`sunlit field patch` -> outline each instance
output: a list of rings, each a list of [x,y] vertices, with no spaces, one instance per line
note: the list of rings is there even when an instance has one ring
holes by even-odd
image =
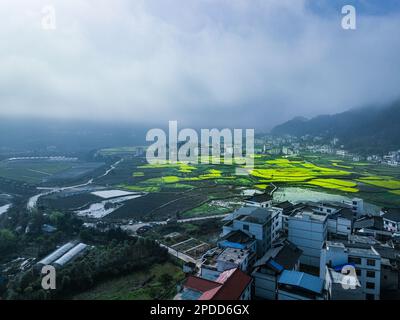
[[[194,166],[183,163],[182,163],[180,164],[179,165],[179,172],[184,173],[190,173],[195,170],[198,169]]]
[[[144,176],[144,172],[135,172],[131,175],[134,177],[143,177]]]
[[[160,169],[173,168],[178,169],[179,172],[186,173],[191,173],[192,171],[197,169],[196,167],[182,162],[180,162],[172,163],[168,161],[165,163],[151,164],[147,164],[137,167],[140,169]]]
[[[353,168],[352,166],[348,166],[340,164],[336,162],[333,162],[332,164],[333,166],[342,168],[347,169],[353,169]]]
[[[143,186],[135,185],[121,184],[117,186],[119,187],[128,190],[132,191],[143,192],[156,192],[160,191],[160,187],[158,186]]]
[[[252,176],[263,179],[259,182],[303,182],[315,178],[327,176],[343,176],[350,175],[351,173],[343,170],[321,167],[308,162],[298,161],[291,161],[288,159],[281,159],[269,160],[265,162],[270,166],[267,168],[257,168],[251,171]]]
[[[339,190],[345,192],[358,192],[357,185],[355,182],[345,180],[331,179],[314,179],[306,183],[312,185],[319,186],[325,188]]]
[[[194,190],[199,189],[205,195],[212,193],[215,188],[226,187],[234,194],[241,194],[241,188],[245,187],[252,189],[265,190],[270,188],[272,183],[280,188],[291,187],[296,187],[318,189],[323,192],[334,193],[359,193],[359,197],[368,197],[373,201],[385,203],[397,203],[400,195],[400,171],[395,168],[374,164],[368,165],[358,162],[353,165],[353,160],[338,159],[322,156],[315,157],[309,156],[293,156],[287,157],[267,155],[254,155],[254,168],[233,162],[232,166],[224,164],[223,157],[220,158],[220,164],[212,164],[211,161],[217,158],[207,157],[208,163],[189,164],[184,162],[157,164],[139,164],[135,167],[131,167],[123,186],[113,185],[129,191],[140,191],[148,193],[159,192],[171,193],[192,192],[189,188]],[[237,168],[247,170],[249,175],[237,175]]]
[[[375,186],[384,188],[389,189],[400,189],[400,180],[393,179],[392,177],[386,176],[367,176],[369,177],[364,177],[357,180],[358,181]]]
[[[145,184],[148,185],[159,185],[167,183],[177,183],[181,181],[181,178],[176,176],[163,176],[165,177],[160,177],[148,179],[142,182]]]
[[[222,175],[220,170],[213,169],[209,169],[207,174],[201,175],[198,177],[201,179],[212,179],[221,177]]]
[[[265,190],[268,186],[269,188],[269,184],[255,184],[254,187],[256,187],[258,189]]]
[[[163,186],[171,189],[191,189],[194,187],[192,186],[187,184],[177,183],[170,183]]]

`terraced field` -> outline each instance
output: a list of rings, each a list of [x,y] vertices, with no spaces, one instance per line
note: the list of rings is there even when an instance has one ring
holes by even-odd
[[[33,184],[38,184],[46,182],[77,179],[95,170],[104,165],[104,163],[98,162],[70,161],[32,160],[17,160],[11,161],[5,160],[0,162],[0,177],[17,181],[25,182]]]
[[[321,189],[330,192],[353,196],[357,194],[366,198],[372,197],[373,202],[396,204],[400,202],[395,196],[400,194],[400,168],[389,168],[385,166],[366,162],[357,162],[320,156],[286,157],[275,157],[263,155],[254,155],[254,168],[247,168],[242,165],[226,164],[220,158],[220,164],[187,164],[183,163],[147,164],[138,166],[135,172],[131,173],[132,179],[129,183],[121,184],[120,187],[136,191],[159,192],[171,190],[196,188],[200,185],[225,185],[234,188],[245,187],[259,189],[264,189],[272,183],[278,186],[296,186]],[[247,170],[248,176],[235,176],[235,170],[238,166]]]
[[[109,175],[96,181],[97,184],[123,190],[144,192],[148,194],[140,198],[127,201],[124,205],[106,217],[112,219],[136,219],[146,221],[151,221],[170,218],[179,218],[221,214],[231,211],[243,198],[243,190],[264,190],[272,185],[279,187],[290,187],[305,188],[348,197],[360,197],[377,206],[400,206],[400,168],[396,168],[370,163],[355,162],[321,156],[281,157],[275,157],[257,154],[254,158],[254,168],[246,168],[242,165],[230,164],[224,164],[222,158],[219,164],[207,164],[203,163],[193,164],[179,163],[148,164],[145,159],[135,159],[123,162]],[[248,176],[237,176],[234,170],[238,167],[247,170]],[[81,200],[78,195],[77,199],[71,199],[74,205]],[[219,205],[217,201],[226,202],[226,207]],[[69,200],[63,198],[62,203]]]

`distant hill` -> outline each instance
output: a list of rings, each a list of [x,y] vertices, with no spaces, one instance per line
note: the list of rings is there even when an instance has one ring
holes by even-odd
[[[298,117],[277,126],[270,133],[280,135],[288,134],[296,136],[302,136],[308,134],[314,136],[320,136],[327,139],[331,139],[335,137],[339,138],[341,144],[345,145],[345,148],[354,152],[365,153],[385,153],[388,151],[400,149],[400,100],[385,107],[370,107],[354,109],[341,113],[333,115],[322,115],[308,120],[304,118]]]

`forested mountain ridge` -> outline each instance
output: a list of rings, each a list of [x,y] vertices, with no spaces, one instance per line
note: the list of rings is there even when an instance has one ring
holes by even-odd
[[[363,153],[385,153],[392,150],[396,150],[400,149],[400,101],[397,101],[385,107],[369,107],[354,109],[342,113],[331,115],[321,115],[311,119],[307,119],[299,117],[293,119],[275,127],[270,133],[280,135],[288,134],[296,136],[312,135],[313,136],[320,136],[327,139],[339,138],[340,143],[344,145],[347,150]]]

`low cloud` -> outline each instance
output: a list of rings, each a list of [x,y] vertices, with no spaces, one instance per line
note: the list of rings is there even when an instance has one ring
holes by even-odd
[[[43,30],[41,26],[42,10],[49,2],[36,0],[10,0],[0,5],[0,35],[3,40],[0,44],[0,115],[5,116],[31,116],[99,120],[107,119],[145,123],[164,123],[169,120],[177,120],[187,126],[250,127],[267,129],[294,116],[311,116],[319,114],[340,112],[352,107],[389,102],[399,96],[400,70],[400,39],[396,36],[400,27],[399,13],[371,14],[360,14],[356,31],[342,30],[340,11],[324,12],[310,8],[307,0],[190,0],[135,0],[97,1],[83,0],[53,1],[56,14],[56,30]]]

